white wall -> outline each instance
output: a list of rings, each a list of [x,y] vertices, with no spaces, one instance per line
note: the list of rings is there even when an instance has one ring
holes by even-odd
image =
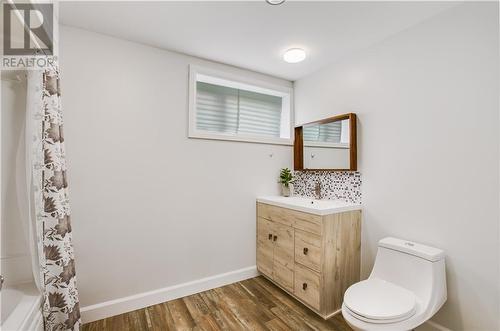
[[[302,123],[346,112],[357,112],[359,119],[359,168],[363,175],[363,193],[364,215],[362,251],[363,276],[367,277],[373,264],[377,241],[385,236],[395,236],[436,246],[446,250],[449,300],[433,320],[453,330],[498,330],[499,326],[499,186],[499,113],[498,4],[491,2],[462,4],[309,76],[297,81],[295,85],[296,111],[297,122]]]
[[[1,192],[1,271],[7,285],[32,281],[31,262],[28,246],[23,226],[26,215],[21,211],[26,201],[19,201],[19,195],[25,194],[24,187],[20,187],[16,181],[19,169],[24,176],[24,133],[23,128],[25,116],[26,81],[18,82],[6,81],[15,79],[15,72],[2,72],[2,76],[1,93]],[[22,149],[19,149],[22,138]]]
[[[65,118],[65,138],[69,168],[70,192],[78,282],[82,307],[150,290],[161,288],[255,265],[255,199],[257,195],[278,193],[277,179],[280,167],[290,167],[292,162],[292,148],[288,146],[188,139],[188,67],[191,63],[226,70],[284,86],[292,86],[289,82],[118,39],[63,26],[60,30],[61,45],[62,99]]]

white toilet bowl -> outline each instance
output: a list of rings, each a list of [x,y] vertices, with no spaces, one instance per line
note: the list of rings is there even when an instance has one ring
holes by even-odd
[[[369,278],[353,285],[346,290],[342,307],[342,313],[346,321],[354,330],[385,331],[404,331],[411,330],[428,320],[438,311],[447,299],[444,251],[435,248],[394,238],[385,238],[380,240],[374,267]]]

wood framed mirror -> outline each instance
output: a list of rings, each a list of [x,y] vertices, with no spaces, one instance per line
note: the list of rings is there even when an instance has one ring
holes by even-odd
[[[294,158],[294,169],[300,171],[357,171],[357,145],[356,114],[352,113],[348,113],[305,124],[295,127]]]

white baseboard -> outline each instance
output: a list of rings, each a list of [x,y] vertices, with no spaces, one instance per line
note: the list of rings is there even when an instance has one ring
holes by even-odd
[[[201,292],[258,276],[256,266],[249,267],[205,278],[168,287],[141,293],[88,306],[81,308],[82,323],[86,323],[128,312],[164,302]]]
[[[416,328],[416,331],[453,331],[431,320],[429,320],[420,326]]]

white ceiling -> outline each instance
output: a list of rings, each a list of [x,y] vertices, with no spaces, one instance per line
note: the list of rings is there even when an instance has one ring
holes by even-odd
[[[336,2],[289,1],[279,6],[267,5],[264,0],[253,1],[199,2],[60,2],[60,19],[63,24],[77,27],[161,48],[180,52],[265,73],[291,80],[295,80],[315,71],[327,64],[386,38],[457,4],[456,2]],[[287,64],[282,59],[283,52],[290,47],[301,47],[307,50],[308,58],[299,64]]]

